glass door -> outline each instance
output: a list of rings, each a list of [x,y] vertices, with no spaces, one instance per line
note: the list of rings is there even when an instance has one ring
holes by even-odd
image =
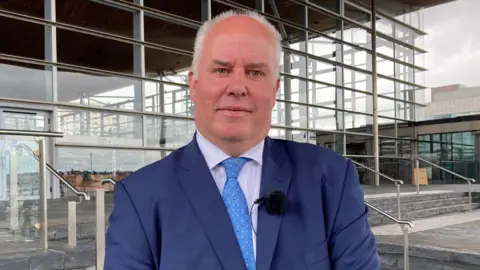
[[[0,135],[0,165],[0,200],[8,199],[9,187],[10,164],[11,154],[15,154],[16,168],[16,172],[19,177],[17,190],[19,199],[38,199],[38,184],[35,186],[36,179],[38,172],[38,161],[34,158],[32,154],[28,149],[34,150],[38,149],[38,145],[34,137],[24,136]],[[5,108],[0,108],[0,129],[24,130],[29,131],[48,131],[49,117],[47,112],[22,110]]]
[[[33,152],[38,149],[38,144],[35,137],[31,136],[4,135],[0,134],[0,229],[4,230],[8,230],[10,235],[14,235],[18,241],[27,241],[27,239],[32,239],[33,229],[39,218],[39,163]],[[49,112],[33,111],[0,107],[0,129],[9,130],[34,131],[49,131]]]

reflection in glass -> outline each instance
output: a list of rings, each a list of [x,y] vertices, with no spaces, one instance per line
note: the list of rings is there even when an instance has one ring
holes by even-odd
[[[307,102],[307,95],[306,97],[307,89],[306,91],[307,81],[303,80],[286,76],[281,76],[280,86],[277,95],[277,99],[287,100],[297,102]]]
[[[45,66],[29,64],[29,65],[22,63],[10,61],[0,60],[0,88],[1,96],[7,98],[47,101],[52,100],[52,88],[46,83],[51,81],[45,78],[51,78],[50,71],[47,71]]]
[[[455,172],[466,177],[477,178],[476,166],[475,141],[475,132],[456,132],[454,133],[431,134],[418,136],[419,141],[418,150],[420,156],[430,161],[447,169]],[[432,167],[428,169],[432,172],[428,180],[438,184],[465,183],[464,179],[459,179],[448,173],[436,168]]]
[[[343,119],[339,118],[337,119],[336,115],[336,111],[332,109],[321,108],[315,107],[309,107],[309,126],[310,128],[326,130],[337,130],[341,129]]]
[[[58,158],[56,164],[56,169],[61,172],[77,171],[100,172],[106,172],[110,173],[115,172],[132,172],[144,166],[161,159],[161,151],[135,150],[111,149],[62,147],[58,147],[57,150]]]
[[[65,137],[57,139],[60,142],[68,143],[120,145],[131,146],[142,146],[142,125],[141,121],[142,117],[138,115],[130,115],[111,112],[86,111],[74,109],[60,108],[58,111],[58,131],[64,133]]]
[[[152,78],[159,80],[163,82],[147,81],[145,83],[145,111],[166,113],[180,115],[188,115],[192,116],[194,113],[194,104],[192,100],[191,102],[188,84],[188,70],[174,75],[159,76]]]
[[[66,69],[59,69],[57,74],[58,78],[58,101],[67,102],[90,106],[132,110],[141,111],[141,81],[133,79],[119,77],[82,73]]]
[[[335,66],[330,64],[312,59],[309,59],[308,63],[310,72],[308,74],[308,78],[311,79],[321,82],[323,82],[331,84],[336,84],[336,77]]]
[[[0,128],[7,129],[21,130],[40,131],[46,131],[48,126],[48,117],[44,114],[13,109],[14,110],[6,110],[0,111],[0,114],[2,122],[0,122]]]
[[[35,226],[39,221],[40,217],[39,200],[39,164],[33,153],[19,147],[20,144],[25,144],[33,149],[38,149],[38,145],[35,140],[23,137],[0,136],[0,199],[5,206],[0,213],[0,229],[5,232],[5,240],[20,243],[36,241],[35,232]]]
[[[372,92],[372,75],[361,72],[355,71],[345,68],[344,69],[344,82],[345,86],[354,89],[368,92]]]
[[[357,49],[347,45],[343,46],[344,59],[344,63],[352,66],[360,68],[364,70],[371,71],[372,62],[372,58],[370,54],[365,51]]]
[[[146,130],[147,146],[152,147],[156,147],[172,149],[176,149],[182,147],[190,142],[193,138],[194,133],[196,130],[195,122],[193,120],[166,118],[159,117],[153,116],[146,116]]]

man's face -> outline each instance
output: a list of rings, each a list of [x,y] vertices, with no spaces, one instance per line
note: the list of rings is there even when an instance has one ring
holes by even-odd
[[[274,106],[279,84],[278,74],[275,74],[275,43],[273,38],[263,25],[253,19],[246,17],[233,17],[225,20],[216,25],[206,37],[202,54],[200,58],[197,78],[190,72],[189,77],[191,97],[195,104],[195,112],[197,127],[202,134],[217,139],[231,141],[259,140],[267,135],[270,128],[272,110]]]

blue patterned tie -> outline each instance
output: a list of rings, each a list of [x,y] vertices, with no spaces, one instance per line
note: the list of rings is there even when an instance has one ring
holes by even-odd
[[[226,172],[227,180],[224,187],[223,196],[224,201],[237,238],[244,260],[248,270],[254,270],[256,269],[253,246],[251,222],[247,202],[243,192],[238,181],[239,172],[248,160],[247,158],[230,158],[222,162],[222,164],[225,168]]]

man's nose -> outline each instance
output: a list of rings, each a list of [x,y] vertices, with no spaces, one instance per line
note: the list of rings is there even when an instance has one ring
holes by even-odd
[[[246,80],[247,80],[244,69],[242,68],[235,68],[232,73],[231,78],[228,89],[229,93],[227,94],[232,94],[238,96],[242,96],[246,95],[247,91]]]

